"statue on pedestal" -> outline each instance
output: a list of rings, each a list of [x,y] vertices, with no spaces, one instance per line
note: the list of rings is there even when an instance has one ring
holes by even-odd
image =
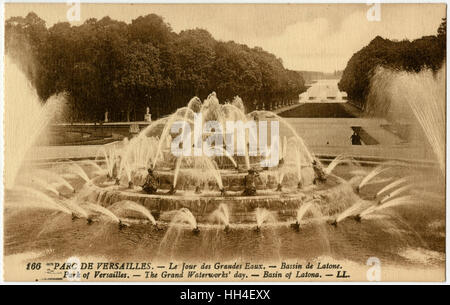
[[[148,122],[151,122],[151,118],[150,109],[149,107],[146,107],[146,113],[144,117],[144,120]]]

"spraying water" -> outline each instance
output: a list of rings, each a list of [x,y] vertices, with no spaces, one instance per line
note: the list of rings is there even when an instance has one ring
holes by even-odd
[[[77,217],[88,218],[89,215],[88,214],[82,207],[80,207],[75,197],[74,199],[70,200],[65,200],[61,202],[62,205],[67,208],[73,212],[72,215],[76,215]]]
[[[216,146],[212,149],[219,152],[218,154],[224,154],[232,163],[235,168],[238,166],[237,163],[228,151],[222,147],[218,146]]]
[[[404,192],[412,188],[412,185],[406,185],[404,186],[399,188],[395,190],[388,195],[380,201],[380,204],[382,204],[398,195],[399,195]]]
[[[309,210],[311,208],[312,208],[315,203],[315,200],[312,200],[302,205],[297,211],[297,217],[296,219],[298,223],[300,223],[302,219],[303,219],[305,215]]]
[[[51,96],[43,106],[36,92],[22,71],[17,66],[9,56],[5,56],[5,100],[4,129],[5,148],[5,171],[4,175],[5,187],[9,189],[13,187],[18,172],[24,159],[26,154],[35,142],[37,138],[41,136],[45,128],[53,116],[62,99],[61,96]]]
[[[156,221],[152,214],[143,206],[135,202],[127,200],[123,200],[125,201],[120,201],[113,204],[110,208],[111,211],[115,211],[118,213],[121,211],[126,210],[133,211],[138,213],[142,215],[147,219],[154,225],[156,225]]]
[[[282,170],[278,170],[277,173],[277,181],[278,185],[281,185],[283,181],[285,174]]]
[[[45,180],[38,177],[33,177],[28,179],[24,182],[27,184],[34,185],[42,188],[47,191],[51,192],[56,195],[59,196],[60,193],[59,192],[55,187],[55,186]]]
[[[80,177],[86,182],[89,182],[90,180],[85,171],[76,163],[72,163],[71,166],[71,168],[75,174],[76,174]]]
[[[111,178],[113,175],[113,171],[114,165],[116,158],[116,151],[115,149],[111,149],[107,151],[105,147],[103,145],[99,152],[100,153],[103,155],[106,165],[106,168],[107,172]]]
[[[394,188],[406,182],[411,178],[409,177],[406,177],[398,179],[382,188],[376,195],[377,196],[379,196],[385,192]]]
[[[185,112],[185,115],[187,111],[191,111],[192,113],[192,110],[187,107],[183,107],[178,109],[175,113],[171,115],[166,119],[166,123],[161,135],[161,139],[158,144],[158,147],[156,151],[154,160],[153,161],[152,168],[155,168],[157,160],[160,156],[162,152],[163,145],[168,136],[170,136],[170,132],[173,124],[178,120],[181,119],[181,113]],[[187,119],[186,116],[183,116],[184,119]]]
[[[229,212],[228,205],[222,203],[219,206],[211,215],[211,219],[225,225],[225,226],[229,226],[230,222],[230,217]]]
[[[282,154],[282,159],[285,159],[286,158],[287,150],[287,146],[288,146],[287,144],[288,140],[287,142],[287,138],[285,135],[283,138]]]
[[[336,221],[338,223],[350,216],[354,215],[362,208],[365,203],[365,202],[361,200],[357,202],[356,203],[345,210],[340,214],[337,216]]]
[[[218,186],[222,191],[223,187],[223,183],[222,178],[220,174],[219,169],[216,162],[212,160],[206,156],[202,156],[198,158],[200,158],[202,163],[201,168],[204,169],[213,176],[217,183]]]
[[[365,217],[370,214],[387,208],[402,205],[414,203],[414,197],[412,196],[402,196],[388,201],[381,205],[378,205],[372,206],[360,213],[361,218]]]
[[[307,162],[311,162],[315,159],[314,158],[310,152],[302,138],[300,137],[294,127],[288,123],[285,119],[274,113],[269,111],[263,110],[255,110],[247,115],[248,117],[257,116],[255,117],[260,117],[260,116],[268,118],[273,117],[277,119],[283,126],[287,127],[289,131],[293,134],[301,147],[301,151],[305,154],[305,158]]]
[[[346,162],[348,161],[348,157],[344,154],[340,154],[334,159],[333,160],[324,170],[325,174],[329,175],[330,174],[331,174],[334,169],[341,163]]]
[[[101,214],[107,217],[107,219],[111,220],[112,222],[119,223],[120,221],[118,217],[109,210],[97,204],[91,203],[86,203],[85,205],[86,209],[92,211],[92,212]]]
[[[177,211],[171,222],[171,227],[172,225],[181,224],[188,224],[191,229],[193,229],[197,228],[197,222],[194,215],[193,215],[189,209],[185,208],[181,208],[181,209]]]
[[[382,115],[393,121],[403,120],[410,122],[415,120],[423,131],[439,163],[442,174],[445,174],[445,126],[446,120],[445,116],[446,112],[446,82],[445,78],[446,64],[444,63],[439,71],[436,73],[426,68],[419,73],[412,73],[404,71],[394,71],[386,68],[378,67],[371,81],[370,89],[368,97],[368,112],[373,115]]]
[[[266,209],[262,208],[257,208],[255,211],[256,220],[257,226],[259,229],[262,225],[262,224],[270,222],[275,222],[276,220],[274,216],[271,212]]]
[[[46,194],[40,191],[30,187],[22,186],[15,186],[13,190],[21,193],[17,195],[20,199],[18,200],[19,204],[13,206],[16,207],[30,207],[46,209],[64,212],[64,213],[71,214],[71,211]]]
[[[173,188],[177,187],[176,186],[177,181],[179,172],[181,167],[181,163],[183,158],[183,156],[180,156],[177,160],[174,173]]]
[[[86,160],[82,162],[86,164],[87,164],[95,168],[96,169],[95,173],[100,174],[102,174],[106,171],[104,169],[95,162],[91,160]]]
[[[245,112],[245,107],[243,101],[239,96],[235,96],[233,99],[232,103],[230,104],[232,105],[240,110],[240,112],[245,113],[246,111]]]
[[[384,167],[381,165],[382,166],[375,167],[368,175],[364,177],[358,187],[360,189],[365,185],[372,179],[377,176],[389,169],[391,168],[387,167]]]
[[[32,174],[35,177],[40,177],[46,180],[47,181],[54,181],[54,183],[58,186],[56,187],[62,186],[66,187],[68,189],[73,192],[74,190],[73,186],[66,180],[64,178],[57,174],[46,170],[38,169],[40,170],[33,171]]]

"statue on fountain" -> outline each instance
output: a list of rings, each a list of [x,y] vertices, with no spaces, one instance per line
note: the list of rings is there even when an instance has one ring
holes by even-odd
[[[159,186],[159,178],[154,174],[153,169],[149,168],[148,170],[148,174],[143,185],[142,184],[142,189],[148,194],[155,194]]]
[[[300,224],[298,220],[296,222],[291,224],[291,228],[297,232],[301,231],[300,230]]]
[[[279,182],[275,191],[278,192],[282,192],[282,184],[280,183]]]
[[[249,169],[248,172],[247,176],[245,176],[244,181],[244,186],[245,188],[243,194],[245,196],[252,196],[256,195],[256,180],[258,177],[259,176],[257,172],[253,169]]]
[[[337,227],[338,226],[338,222],[337,219],[333,219],[335,220],[331,220],[327,222],[332,226]]]
[[[119,225],[118,223],[119,227],[119,230],[123,230],[122,229],[127,227],[130,226],[125,223],[121,221],[123,220],[119,220]]]
[[[174,185],[173,186],[172,184],[170,190],[165,194],[169,195],[174,195],[176,193],[176,189]]]
[[[362,218],[360,214],[357,214],[350,217],[351,218],[357,222],[361,222]]]
[[[323,169],[316,160],[313,160],[312,165],[315,173],[314,184],[315,184],[318,182],[325,182],[327,179],[326,175]]]
[[[199,185],[197,185],[195,189],[195,194],[201,194],[202,193],[201,189]]]
[[[223,188],[221,188],[220,191],[221,196],[226,196],[226,190]]]
[[[200,230],[197,225],[192,231],[193,234],[195,235],[199,235],[200,231]]]

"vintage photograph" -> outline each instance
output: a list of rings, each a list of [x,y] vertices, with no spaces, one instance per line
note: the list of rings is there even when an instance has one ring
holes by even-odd
[[[9,282],[181,281],[192,282],[418,282],[442,282],[446,280],[446,3],[199,4],[63,3],[8,3],[4,4],[3,185],[3,278]]]

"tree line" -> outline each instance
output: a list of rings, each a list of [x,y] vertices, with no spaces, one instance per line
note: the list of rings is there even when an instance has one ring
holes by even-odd
[[[444,18],[437,31],[437,35],[427,36],[411,41],[407,40],[399,41],[394,41],[377,36],[366,46],[353,55],[348,62],[341,79],[338,85],[340,90],[347,92],[348,98],[363,109],[365,108],[366,98],[370,89],[370,80],[377,66],[381,66],[397,70],[402,70],[412,72],[418,72],[425,68],[431,69],[435,71],[439,70],[446,55],[446,19]]]
[[[203,29],[192,29],[175,33],[162,17],[154,14],[139,17],[127,23],[105,17],[100,20],[90,19],[77,27],[66,22],[59,22],[48,28],[43,20],[34,13],[30,13],[25,17],[12,17],[5,21],[5,49],[19,64],[35,87],[40,98],[44,101],[56,93],[66,93],[71,121],[101,121],[106,110],[112,120],[142,120],[147,106],[151,108],[152,117],[160,117],[186,105],[190,98],[197,96],[203,99],[214,90],[221,101],[231,100],[236,94],[242,98],[248,110],[265,107],[269,109],[288,104],[306,89],[300,72],[285,69],[281,59],[259,47],[252,48],[232,41],[225,42],[214,39],[210,33]]]

